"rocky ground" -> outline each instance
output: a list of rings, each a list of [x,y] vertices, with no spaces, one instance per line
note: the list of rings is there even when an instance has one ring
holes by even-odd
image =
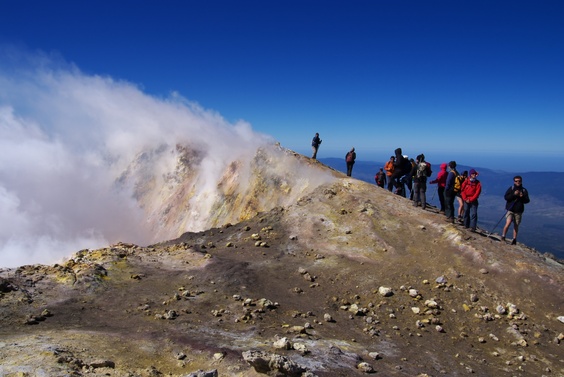
[[[120,243],[104,249],[79,251],[64,263],[52,266],[34,265],[0,271],[0,376],[346,376],[375,375],[389,376],[564,376],[564,265],[520,244],[513,247],[487,235],[474,233],[443,221],[443,216],[414,207],[405,199],[355,179],[341,178],[334,183],[323,185],[291,206],[275,208],[243,222],[197,233],[186,233],[178,239],[146,247]]]

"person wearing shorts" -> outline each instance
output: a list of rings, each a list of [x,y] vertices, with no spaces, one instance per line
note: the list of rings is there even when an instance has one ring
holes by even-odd
[[[530,202],[528,192],[522,185],[522,176],[515,176],[513,185],[507,189],[504,198],[506,201],[506,208],[507,212],[506,217],[506,223],[503,229],[501,240],[504,241],[510,225],[513,223],[513,239],[510,245],[516,245],[518,232],[525,206],[524,205]]]

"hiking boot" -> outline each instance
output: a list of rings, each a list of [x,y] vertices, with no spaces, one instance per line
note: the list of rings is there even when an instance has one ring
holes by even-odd
[[[515,238],[511,241],[511,245],[516,245],[516,241],[517,242]]]
[[[476,233],[477,231],[477,229],[475,228],[471,228],[471,232]]]
[[[505,236],[501,236],[501,239],[500,240],[504,242],[506,241],[506,240]]]
[[[454,218],[449,218],[451,217],[445,219],[445,221],[449,223],[454,224]]]

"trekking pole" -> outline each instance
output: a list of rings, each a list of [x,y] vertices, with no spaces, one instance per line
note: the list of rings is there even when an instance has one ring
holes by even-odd
[[[431,203],[434,199],[435,195],[438,191],[438,182],[437,185],[436,190],[434,190],[433,195],[431,201]]]
[[[508,210],[507,208],[505,212],[503,215],[488,234],[489,235],[493,234],[493,232],[495,229],[507,214],[512,208],[515,203],[516,203],[517,199],[516,200],[512,202]]]

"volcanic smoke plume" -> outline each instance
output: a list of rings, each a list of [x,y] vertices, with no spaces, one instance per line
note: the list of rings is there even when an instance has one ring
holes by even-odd
[[[215,112],[207,110],[175,93],[166,98],[156,98],[144,93],[135,85],[107,77],[86,75],[73,66],[48,59],[4,53],[0,65],[0,204],[0,267],[13,267],[30,263],[53,263],[77,250],[100,247],[119,241],[146,244],[177,236],[187,230],[200,230],[229,221],[234,222],[260,211],[292,200],[312,187],[329,179],[325,174],[303,172],[282,148],[276,146],[268,136],[258,134],[243,120],[232,125]]]

